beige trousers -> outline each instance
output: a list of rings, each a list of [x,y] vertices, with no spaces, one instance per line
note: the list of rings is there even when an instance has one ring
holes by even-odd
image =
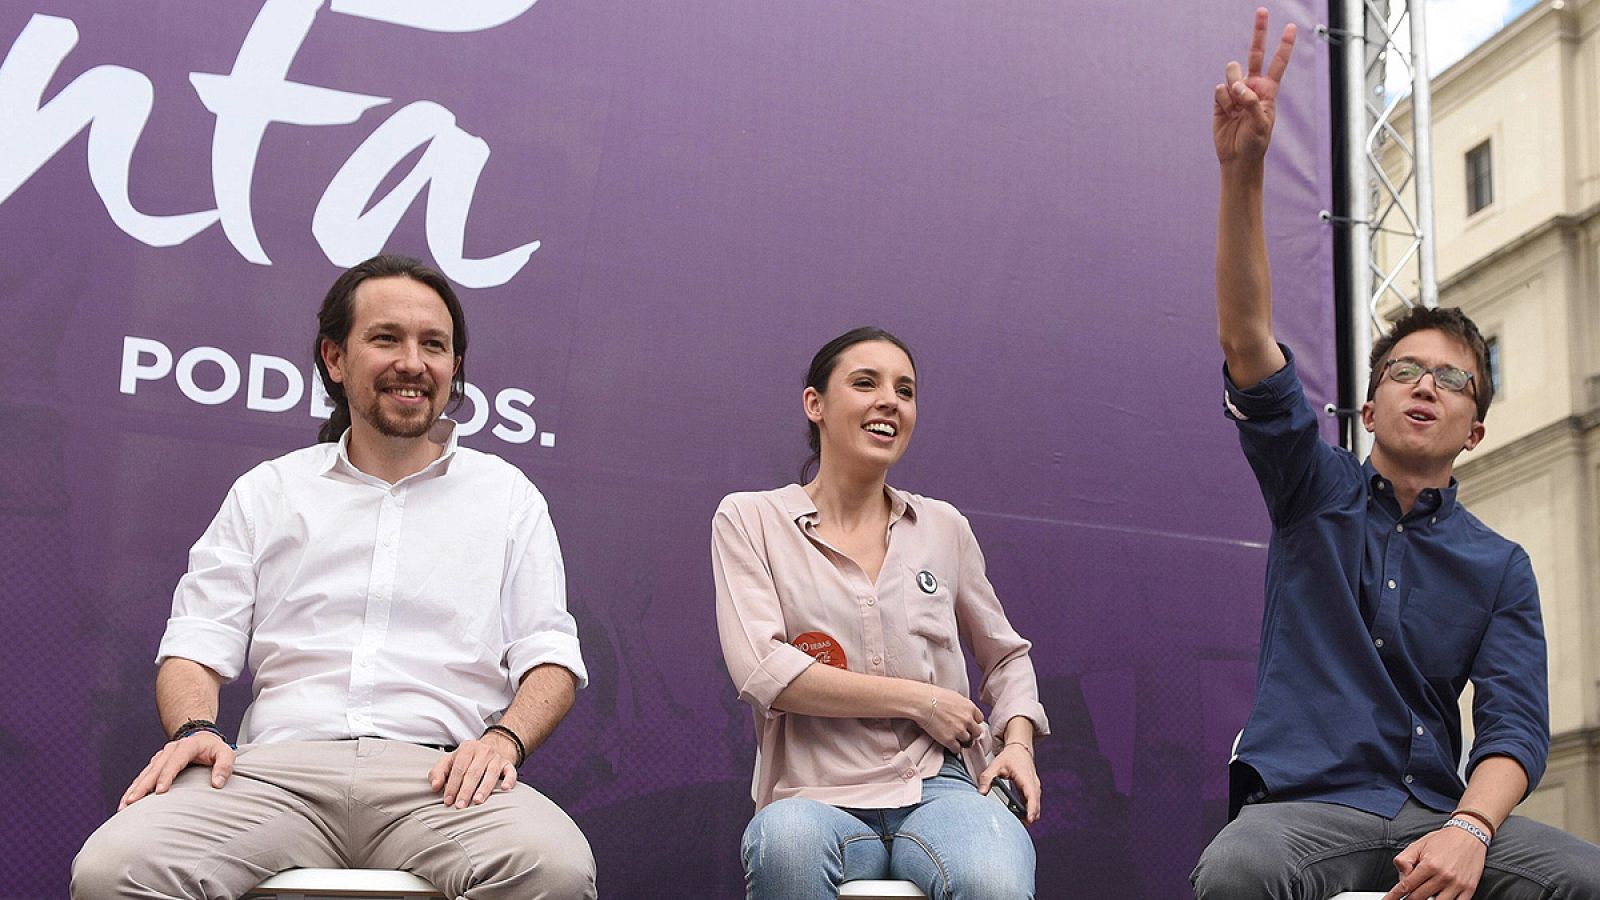
[[[189,767],[166,794],[147,796],[111,818],[90,837],[73,863],[71,893],[75,900],[118,898],[176,898],[233,900],[279,870],[309,867],[398,868],[418,874],[448,896],[485,900],[575,900],[596,897],[594,860],[587,842],[573,821],[551,801],[525,783],[466,809],[447,808],[429,788],[427,774],[442,752],[406,743],[366,738],[348,741],[245,745],[239,749],[234,774],[220,790],[210,787],[208,767]]]

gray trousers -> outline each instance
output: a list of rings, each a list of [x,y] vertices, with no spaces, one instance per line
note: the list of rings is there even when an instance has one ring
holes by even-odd
[[[1323,900],[1341,891],[1389,891],[1399,880],[1392,858],[1416,840],[1441,827],[1448,817],[1409,800],[1393,820],[1335,804],[1307,802],[1268,802],[1245,806],[1238,818],[1223,829],[1204,852],[1191,878],[1198,900]],[[1552,827],[1514,815],[1497,830],[1474,900],[1555,900],[1559,898],[1600,898],[1600,848]]]
[[[595,897],[595,868],[589,845],[573,821],[551,801],[527,785],[494,794],[483,805],[448,809],[429,788],[427,774],[442,752],[406,743],[364,738],[348,741],[246,745],[239,749],[234,773],[221,790],[210,787],[210,767],[190,766],[166,794],[146,796],[111,818],[90,837],[73,863],[71,893],[75,900],[114,898],[237,898],[267,877],[287,868],[350,867],[404,869],[423,877],[448,897],[569,900]]]

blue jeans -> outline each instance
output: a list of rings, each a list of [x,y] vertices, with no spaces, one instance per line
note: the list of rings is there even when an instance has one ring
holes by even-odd
[[[798,797],[777,801],[760,810],[745,829],[741,849],[749,900],[836,900],[840,885],[849,880],[900,879],[914,882],[930,900],[1031,900],[1034,895],[1035,850],[1025,828],[996,797],[981,795],[960,760],[949,756],[939,774],[924,780],[921,803],[894,809],[846,809]]]

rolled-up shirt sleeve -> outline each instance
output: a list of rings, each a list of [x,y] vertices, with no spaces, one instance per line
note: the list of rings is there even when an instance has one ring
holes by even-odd
[[[507,563],[501,607],[502,622],[507,641],[504,657],[513,690],[531,668],[551,663],[567,669],[576,677],[580,689],[589,683],[581,652],[575,621],[568,611],[563,559],[546,501],[531,484],[523,484],[529,496],[517,507],[507,547]]]
[[[1312,410],[1297,373],[1297,364],[1291,348],[1278,344],[1286,359],[1284,367],[1246,390],[1234,385],[1224,364],[1224,414],[1235,422],[1243,451],[1255,475],[1275,528],[1284,528],[1324,507],[1344,486],[1342,479],[1329,477],[1326,464],[1338,452],[1320,438],[1317,414]]]
[[[1546,651],[1536,583],[1529,556],[1519,546],[1510,556],[1498,598],[1469,676],[1474,686],[1473,716],[1475,735],[1467,766],[1467,777],[1485,757],[1496,755],[1508,756],[1520,764],[1528,777],[1527,793],[1531,793],[1544,774],[1549,748],[1549,718]]]
[[[718,629],[724,660],[741,699],[766,716],[781,714],[771,706],[787,686],[815,660],[789,643],[781,606],[765,554],[758,550],[736,505],[728,498],[723,501],[712,520],[712,555]]]
[[[190,549],[188,570],[175,588],[171,614],[157,654],[157,665],[174,656],[205,665],[229,681],[238,677],[246,663],[256,592],[254,534],[247,502],[237,481],[208,528]]]
[[[1036,674],[1030,657],[1031,643],[1019,635],[1008,620],[987,577],[985,560],[968,521],[964,516],[960,518],[959,583],[955,601],[956,616],[963,643],[968,646],[983,676],[979,697],[991,708],[990,721],[1001,730],[1013,717],[1021,716],[1031,721],[1038,735],[1049,734],[1048,718],[1039,699]]]

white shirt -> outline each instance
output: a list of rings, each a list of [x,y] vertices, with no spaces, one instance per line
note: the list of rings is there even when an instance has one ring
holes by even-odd
[[[587,683],[573,619],[566,610],[564,569],[545,499],[519,470],[497,457],[457,446],[453,432],[439,460],[392,485],[357,469],[348,459],[345,439],[299,450],[257,466],[236,481],[215,519],[190,551],[189,571],[179,582],[156,662],[175,656],[202,663],[232,681],[247,663],[253,675],[253,700],[242,721],[240,742],[323,740],[369,735],[424,744],[453,745],[475,737],[508,706],[523,674],[539,664],[559,664]]]

